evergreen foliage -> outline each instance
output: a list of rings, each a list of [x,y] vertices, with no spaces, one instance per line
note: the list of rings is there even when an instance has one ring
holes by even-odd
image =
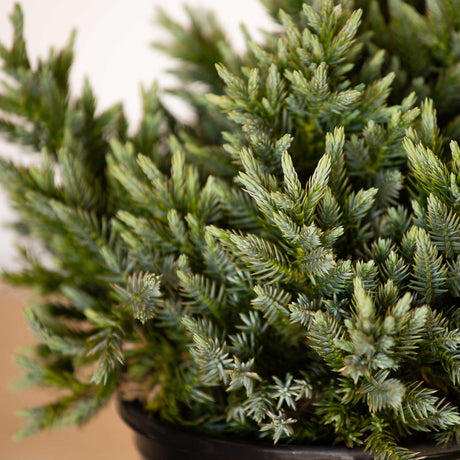
[[[27,55],[21,8],[16,6],[11,16],[15,36],[11,47],[0,46],[4,74],[0,99],[0,129],[8,139],[42,150],[42,166],[17,166],[2,159],[0,177],[19,215],[18,231],[41,243],[49,263],[26,247],[22,250],[27,266],[22,272],[4,274],[10,282],[35,286],[44,298],[27,309],[26,318],[40,339],[32,354],[17,357],[24,370],[23,383],[66,390],[56,402],[21,413],[30,421],[19,435],[24,436],[48,427],[87,422],[117,390],[144,403],[145,408],[163,419],[209,431],[233,433],[250,438],[269,436],[274,442],[329,443],[367,447],[378,459],[417,459],[409,446],[420,432],[438,443],[457,441],[459,433],[460,328],[460,190],[459,51],[460,3],[455,0],[405,1],[264,0],[265,5],[281,25],[279,33],[268,35],[262,45],[247,38],[247,53],[236,55],[214,17],[189,10],[190,26],[185,29],[161,11],[160,22],[172,33],[171,44],[162,48],[181,61],[174,71],[183,82],[173,92],[188,102],[198,115],[193,123],[180,123],[163,105],[155,85],[142,89],[143,117],[137,129],[130,135],[120,105],[99,114],[89,83],[77,97],[70,97],[68,79],[72,61],[72,39],[62,51],[51,51],[49,57],[32,65]]]

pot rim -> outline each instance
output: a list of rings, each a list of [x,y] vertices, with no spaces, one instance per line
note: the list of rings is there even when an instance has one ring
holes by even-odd
[[[246,453],[271,453],[275,452],[280,455],[292,456],[311,455],[330,459],[337,458],[345,460],[368,460],[373,457],[363,448],[351,448],[321,445],[309,446],[290,444],[282,444],[272,445],[258,441],[249,442],[230,436],[221,437],[206,434],[189,429],[183,426],[179,426],[150,417],[143,409],[142,404],[138,401],[126,401],[119,396],[117,400],[118,410],[122,418],[137,434],[153,440],[173,438],[176,445],[195,443],[211,443],[215,446],[223,445],[244,449]],[[422,455],[434,458],[456,459],[460,458],[460,445],[442,446],[435,446],[428,444],[416,444],[408,447]],[[453,453],[458,455],[452,458]]]

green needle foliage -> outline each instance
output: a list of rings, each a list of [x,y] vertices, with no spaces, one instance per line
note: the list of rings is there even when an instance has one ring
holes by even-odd
[[[17,357],[24,370],[23,384],[59,388],[61,397],[51,404],[22,412],[30,421],[19,435],[24,436],[48,427],[87,422],[118,389],[123,397],[137,399],[157,417],[210,432],[230,433],[251,439],[268,436],[275,442],[364,446],[379,459],[416,459],[410,447],[423,433],[423,439],[443,444],[459,439],[460,329],[460,149],[458,145],[460,95],[459,49],[460,3],[453,0],[407,1],[334,1],[264,0],[281,27],[258,44],[247,37],[247,52],[237,56],[214,17],[189,10],[190,24],[185,28],[160,11],[159,20],[171,33],[171,44],[160,46],[180,61],[174,71],[182,81],[173,91],[196,111],[196,120],[182,123],[162,105],[156,86],[142,89],[143,115],[138,127],[129,131],[120,105],[100,113],[88,83],[80,96],[69,96],[68,78],[72,60],[72,44],[33,65],[28,58],[22,31],[24,18],[18,5],[11,16],[15,36],[11,47],[0,46],[4,74],[0,99],[0,128],[7,138],[43,152],[41,166],[20,166],[1,160],[0,177],[20,218],[16,229],[36,243],[22,249],[26,266],[22,272],[4,274],[10,282],[35,286],[44,298],[27,309],[26,318],[40,339],[32,354]]]

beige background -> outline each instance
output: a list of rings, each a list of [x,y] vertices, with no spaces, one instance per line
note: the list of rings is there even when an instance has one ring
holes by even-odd
[[[76,60],[72,75],[72,86],[76,92],[81,88],[84,75],[89,76],[102,109],[121,99],[130,120],[138,120],[140,111],[140,103],[138,95],[139,81],[149,83],[158,77],[163,87],[173,82],[163,71],[171,64],[166,58],[148,46],[151,41],[164,38],[164,34],[153,25],[154,5],[161,5],[179,19],[184,19],[181,0],[77,0],[22,0],[26,21],[25,33],[28,41],[30,55],[34,58],[45,55],[50,45],[59,47],[65,43],[72,28],[77,27]],[[60,460],[137,459],[130,431],[119,419],[112,405],[100,414],[88,425],[82,429],[70,428],[57,432],[47,432],[20,442],[12,442],[12,436],[23,422],[12,415],[21,408],[37,405],[50,399],[50,394],[36,390],[17,393],[11,391],[10,386],[20,375],[20,371],[12,361],[12,353],[20,347],[33,343],[34,338],[27,328],[22,316],[22,309],[26,299],[32,297],[32,293],[0,284],[0,460]],[[189,0],[189,4],[213,9],[227,29],[237,48],[241,49],[243,41],[239,32],[239,23],[243,21],[257,38],[259,26],[268,26],[267,16],[256,0]],[[14,250],[12,234],[2,227],[13,218],[4,193],[0,190],[0,268],[14,268],[20,265]],[[0,42],[9,43],[11,31],[7,18],[13,7],[14,0],[0,0]],[[36,161],[37,157],[30,153],[26,154],[0,140],[0,154],[16,161]],[[187,114],[183,106],[171,101],[173,111]]]
[[[102,412],[89,424],[82,428],[73,427],[53,432],[45,432],[18,442],[11,439],[21,426],[24,421],[14,416],[15,412],[24,407],[32,407],[51,400],[46,391],[35,389],[22,392],[12,391],[11,385],[20,378],[21,372],[12,359],[12,354],[21,346],[31,345],[35,339],[27,328],[22,315],[22,306],[32,293],[0,284],[1,307],[0,322],[1,326],[0,345],[0,460],[56,460],[60,459],[73,460],[92,460],[105,459],[118,460],[139,458],[135,450],[131,431],[118,417],[113,404]]]

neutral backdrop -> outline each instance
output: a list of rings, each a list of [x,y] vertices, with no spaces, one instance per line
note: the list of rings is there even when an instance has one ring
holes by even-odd
[[[65,44],[72,29],[77,28],[76,58],[71,78],[73,91],[79,92],[85,75],[89,77],[102,109],[122,100],[129,119],[134,123],[140,118],[139,82],[149,83],[158,78],[161,88],[173,84],[173,80],[164,72],[172,63],[157,51],[151,49],[149,42],[168,38],[154,23],[155,6],[161,6],[179,20],[184,21],[183,1],[175,0],[162,1],[158,0],[22,0],[25,17],[25,32],[31,57],[45,56],[50,46],[60,47]],[[22,315],[22,308],[32,293],[0,284],[0,460],[113,459],[138,459],[133,447],[130,432],[119,420],[112,406],[81,430],[70,428],[62,431],[42,434],[18,443],[12,441],[12,436],[22,423],[12,414],[22,407],[39,404],[50,399],[51,395],[34,390],[16,394],[9,388],[21,373],[11,360],[11,354],[21,346],[33,343],[34,339],[26,327]],[[189,0],[187,4],[214,10],[238,50],[242,49],[244,43],[238,25],[243,21],[255,38],[260,38],[259,29],[271,27],[266,13],[256,0]],[[16,268],[20,265],[14,249],[13,236],[4,226],[14,218],[4,194],[0,188],[0,268]],[[15,2],[11,0],[0,0],[0,42],[9,44],[11,37],[11,29],[8,18]],[[37,161],[37,156],[2,141],[0,136],[0,155],[22,162]],[[183,106],[171,102],[173,110],[187,112]]]

